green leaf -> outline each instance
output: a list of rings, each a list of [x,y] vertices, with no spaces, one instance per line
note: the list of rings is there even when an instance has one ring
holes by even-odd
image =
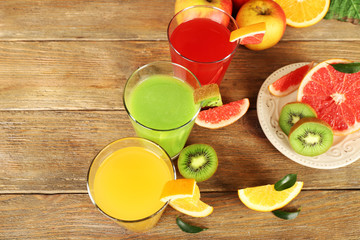
[[[298,211],[293,212],[289,212],[280,210],[275,210],[271,212],[276,216],[276,217],[287,220],[291,220],[296,218],[299,214],[301,210],[301,209],[296,210]]]
[[[274,187],[276,191],[281,191],[289,188],[293,186],[296,182],[297,178],[297,174],[288,174],[276,183],[275,183]]]
[[[203,228],[195,226],[193,226],[187,223],[180,219],[180,217],[177,217],[176,222],[180,229],[185,232],[190,233],[198,233],[202,231],[209,229],[207,228]]]
[[[346,63],[330,64],[330,65],[334,67],[334,69],[340,72],[347,73],[355,73],[360,72],[360,62],[354,62],[352,63]]]
[[[359,24],[360,20],[360,0],[331,0],[329,9],[324,19],[337,19],[335,20],[350,22],[355,24]]]

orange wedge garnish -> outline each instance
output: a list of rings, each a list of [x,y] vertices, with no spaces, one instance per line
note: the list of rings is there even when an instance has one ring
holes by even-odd
[[[243,27],[237,29],[231,32],[230,37],[230,42],[235,42],[233,41],[240,40],[240,45],[249,44],[257,44],[261,43],[265,34],[266,30],[266,24],[265,22],[261,22],[259,23],[253,24]]]
[[[162,202],[166,202],[170,200],[174,200],[179,198],[192,197],[194,196],[195,191],[196,181],[193,179],[179,179],[175,180],[172,180],[167,182],[164,187],[161,195],[160,199]]]
[[[174,208],[176,210],[187,215],[194,217],[205,217],[209,215],[213,212],[213,207],[207,204],[200,200],[200,192],[198,187],[196,184],[195,191],[193,197],[179,198],[174,200],[170,200],[170,206]]]
[[[169,201],[170,206],[171,206],[176,210],[187,215],[195,217],[203,217],[207,216],[213,212],[213,207],[212,207],[205,203],[200,200],[200,191],[194,179],[179,179],[173,180],[167,182],[164,187],[161,196],[161,201],[165,202]]]

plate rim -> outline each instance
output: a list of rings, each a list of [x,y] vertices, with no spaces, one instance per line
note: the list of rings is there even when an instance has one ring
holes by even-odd
[[[304,156],[297,154],[294,150],[290,149],[281,142],[276,139],[273,135],[276,135],[282,137],[287,137],[282,131],[279,127],[275,130],[269,128],[265,118],[266,105],[265,98],[270,96],[270,100],[273,99],[280,98],[269,94],[268,86],[275,81],[280,77],[294,70],[299,67],[303,66],[311,62],[299,62],[286,65],[276,70],[267,77],[260,88],[257,97],[257,114],[258,120],[263,131],[265,135],[268,140],[278,151],[291,160],[295,162],[304,166],[319,169],[334,169],[346,166],[352,163],[357,161],[360,156],[360,152],[355,156],[349,158],[342,158],[334,163],[330,164],[325,164],[321,162],[317,163],[313,160],[324,157],[324,155],[319,155],[315,157],[310,157]],[[347,141],[347,135],[339,142]],[[275,77],[280,74],[283,74],[276,78]],[[272,101],[276,104],[275,100]],[[271,113],[268,114],[271,116]]]

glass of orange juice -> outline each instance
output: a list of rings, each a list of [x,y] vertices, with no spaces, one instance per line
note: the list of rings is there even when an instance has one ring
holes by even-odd
[[[120,225],[131,231],[139,232],[148,230],[156,225],[168,203],[164,203],[160,201],[160,196],[165,183],[176,178],[176,172],[168,154],[158,145],[146,139],[134,137],[129,137],[118,140],[108,145],[95,157],[90,166],[87,179],[87,187],[90,198],[93,203],[102,213],[115,221]]]

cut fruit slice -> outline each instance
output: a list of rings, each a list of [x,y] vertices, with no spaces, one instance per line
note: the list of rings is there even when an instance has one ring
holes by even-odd
[[[243,45],[248,44],[257,44],[261,43],[265,34],[266,30],[266,24],[265,22],[261,22],[259,23],[253,24],[243,27],[242,27],[231,32],[230,37],[230,42],[235,42],[235,41],[240,39],[239,44]]]
[[[198,88],[194,91],[194,102],[197,104],[201,103],[201,107],[212,107],[219,106],[223,105],[219,89],[219,87],[217,84],[213,83],[214,84],[210,84],[202,86]]]
[[[280,191],[275,190],[274,185],[267,185],[261,186],[242,189],[238,189],[238,195],[241,201],[249,208],[257,211],[268,212],[284,207],[286,205],[296,197],[300,192],[303,186],[303,182],[298,181],[290,188]]]
[[[196,181],[193,179],[178,179],[176,180],[172,180],[167,182],[164,187],[161,195],[160,199],[162,202],[166,202],[170,200],[179,199],[177,198],[193,197],[195,191]]]
[[[304,103],[298,102],[292,102],[285,104],[280,113],[279,120],[279,125],[280,127],[286,135],[289,135],[291,128],[301,119],[307,117],[317,117],[315,110],[309,105]]]
[[[206,110],[200,111],[195,121],[196,124],[206,128],[215,129],[227,126],[233,123],[242,117],[247,111],[249,107],[250,103],[248,98],[244,98],[244,99],[232,102],[219,107],[211,108]]]
[[[297,90],[302,80],[306,74],[313,66],[313,62],[298,68],[291,72],[283,76],[271,84],[268,88],[271,94],[278,97],[285,96]]]
[[[169,203],[171,207],[180,212],[193,217],[205,217],[209,215],[213,212],[213,207],[212,207],[205,203],[200,200],[200,192],[198,187],[196,184],[194,196],[192,197],[180,198],[175,200],[171,200]]]
[[[216,152],[210,145],[204,144],[193,144],[184,148],[180,153],[178,160],[178,169],[181,175],[186,178],[195,179],[196,182],[201,182],[206,180],[213,176],[217,169],[218,165],[218,158]]]
[[[330,4],[330,0],[300,0],[302,1],[296,0],[273,0],[281,6],[285,13],[286,17],[286,23],[290,26],[299,28],[311,26],[317,23],[323,19],[327,12],[329,8]]]
[[[347,135],[360,129],[360,72],[356,73],[343,73],[335,70],[330,64],[339,63],[348,63],[352,61],[341,59],[329,59],[317,65],[308,72],[301,83],[298,91],[297,100],[308,104],[316,111],[318,118],[328,123],[331,127],[333,129],[334,135]]]
[[[290,145],[296,153],[306,156],[316,156],[324,153],[332,146],[333,140],[333,133],[331,127],[325,122],[317,118],[310,117],[306,117],[298,121],[291,129],[289,135],[289,141]]]

